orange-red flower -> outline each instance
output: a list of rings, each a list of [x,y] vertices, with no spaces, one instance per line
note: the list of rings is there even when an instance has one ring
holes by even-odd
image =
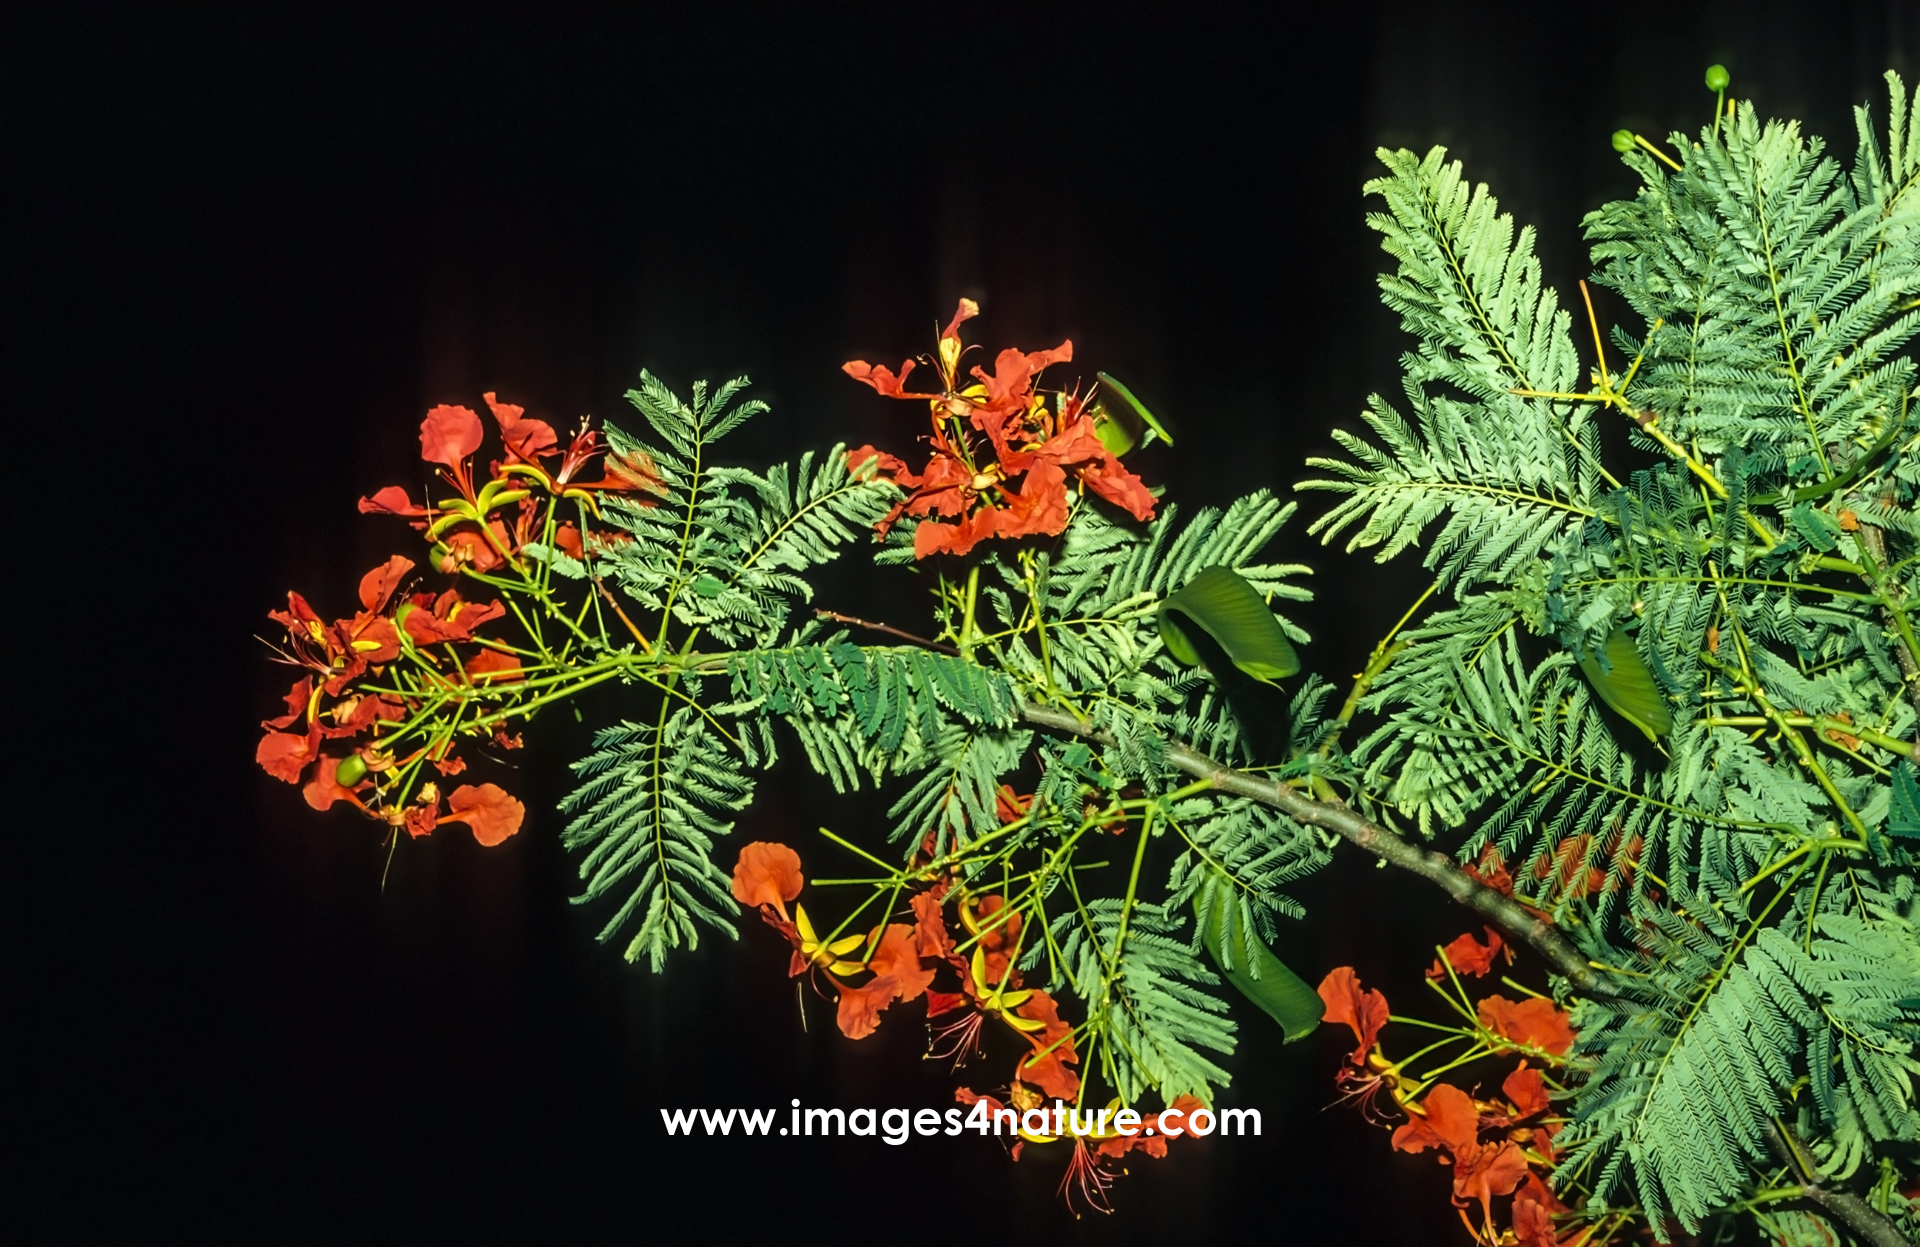
[[[848,1038],[858,1040],[866,1037],[878,1027],[881,1013],[893,1002],[898,984],[892,977],[881,976],[860,987],[840,985],[836,1019],[839,1028]]]
[[[1483,945],[1468,932],[1441,949],[1446,963],[1457,973],[1480,977],[1490,972],[1496,955],[1503,951],[1504,941],[1497,931],[1486,926],[1487,943]],[[1446,975],[1446,966],[1437,958],[1425,974],[1429,979],[1440,979]],[[1508,962],[1512,960],[1512,950],[1505,949]]]
[[[787,919],[786,902],[796,899],[804,885],[798,854],[786,845],[769,842],[752,842],[742,847],[733,875],[733,895],[741,904],[749,906],[768,906],[777,911],[783,920]]]
[[[1491,1199],[1513,1193],[1530,1172],[1522,1148],[1508,1139],[1482,1144],[1479,1140],[1481,1117],[1473,1098],[1450,1084],[1442,1083],[1433,1086],[1423,1103],[1424,1117],[1415,1117],[1395,1131],[1392,1145],[1396,1150],[1417,1153],[1431,1147],[1444,1149],[1451,1157],[1455,1170],[1453,1184],[1455,1205],[1464,1206],[1470,1198],[1480,1201],[1487,1224],[1492,1224]]]
[[[521,802],[493,783],[486,783],[476,786],[464,785],[454,790],[447,800],[451,811],[438,816],[438,823],[465,822],[481,845],[489,847],[497,845],[518,831],[524,818],[525,808]]]
[[[873,463],[876,472],[908,492],[876,526],[882,535],[903,515],[923,517],[914,534],[917,558],[943,552],[964,555],[984,538],[1059,534],[1068,522],[1068,477],[1143,520],[1152,517],[1155,501],[1139,478],[1121,466],[1097,435],[1090,402],[1078,393],[1060,393],[1052,409],[1035,387],[1039,375],[1050,364],[1072,360],[1072,342],[1042,352],[1001,351],[991,373],[975,365],[971,384],[959,375],[959,326],[979,312],[976,304],[963,299],[940,339],[933,363],[943,384],[940,393],[909,392],[905,387],[916,362],[905,361],[898,372],[857,359],[844,365],[844,372],[886,397],[928,402],[932,418],[929,465],[916,474],[903,460],[867,445],[850,452],[849,464],[857,469]]]
[[[1495,994],[1479,1002],[1477,1012],[1481,1025],[1494,1034],[1505,1038],[1520,1046],[1533,1048],[1555,1056],[1563,1056],[1570,1050],[1575,1038],[1569,1015],[1547,999],[1536,997],[1517,1003]]]
[[[924,965],[916,946],[916,927],[905,924],[890,924],[885,929],[874,952],[868,961],[868,967],[877,976],[891,979],[894,983],[894,999],[904,1002],[912,1000],[925,993],[935,977],[935,970]]]
[[[1355,1066],[1363,1065],[1390,1013],[1388,1003],[1383,993],[1377,990],[1362,990],[1357,975],[1352,967],[1342,966],[1330,972],[1316,990],[1326,1005],[1325,1022],[1347,1024],[1359,1039],[1356,1048],[1348,1059]]]

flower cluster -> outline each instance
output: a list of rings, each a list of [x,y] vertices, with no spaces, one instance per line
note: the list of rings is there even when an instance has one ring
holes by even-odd
[[[285,713],[264,720],[255,761],[273,777],[302,786],[307,803],[320,811],[342,802],[418,838],[447,823],[465,823],[482,845],[495,845],[517,832],[525,813],[523,804],[493,783],[457,786],[443,801],[438,781],[422,782],[421,767],[430,763],[441,779],[462,773],[467,762],[455,752],[456,738],[481,738],[504,750],[520,747],[520,738],[506,733],[500,706],[516,697],[540,656],[479,631],[508,613],[502,602],[469,600],[453,587],[438,591],[418,587],[414,561],[397,554],[362,576],[357,613],[328,623],[299,592],[289,592],[287,609],[269,614],[287,633],[280,660],[304,672],[285,695]],[[429,540],[434,567],[501,587],[489,574],[507,570],[527,578],[529,548],[537,543],[580,557],[588,540],[573,523],[555,523],[554,503],[572,499],[584,518],[604,492],[659,491],[659,478],[644,455],[609,456],[603,479],[581,481],[587,462],[607,448],[584,424],[563,452],[552,427],[488,393],[485,397],[504,450],[478,483],[472,462],[485,437],[479,416],[468,408],[442,405],[428,412],[420,427],[421,455],[454,491],[435,505],[417,504],[397,485],[360,500],[361,512],[404,516]]]
[[[1406,1118],[1392,1134],[1392,1147],[1410,1153],[1429,1151],[1453,1170],[1452,1200],[1474,1241],[1493,1247],[1566,1247],[1600,1243],[1593,1227],[1555,1226],[1568,1220],[1569,1210],[1549,1183],[1558,1159],[1554,1139],[1566,1122],[1552,1112],[1552,1094],[1560,1085],[1549,1082],[1547,1071],[1565,1073],[1575,1036],[1568,1015],[1547,999],[1531,996],[1518,1002],[1495,993],[1466,1011],[1464,991],[1454,1004],[1473,1024],[1454,1029],[1454,1039],[1469,1046],[1423,1079],[1410,1069],[1413,1057],[1395,1063],[1385,1055],[1378,1036],[1390,1019],[1387,999],[1381,991],[1364,989],[1351,966],[1329,972],[1318,989],[1326,1007],[1325,1021],[1351,1028],[1358,1042],[1335,1079],[1346,1097],[1358,1100],[1369,1119],[1384,1124],[1395,1108]],[[1429,977],[1444,977],[1458,988],[1459,976],[1488,974],[1506,946],[1491,929],[1485,944],[1466,933],[1444,948]],[[1438,1075],[1484,1058],[1519,1056],[1494,1093],[1438,1081]],[[1478,1205],[1478,1223],[1466,1210]]]
[[[492,783],[456,788],[441,809],[437,784],[421,785],[410,804],[382,804],[383,777],[428,759],[444,775],[458,774],[466,765],[443,740],[412,757],[399,757],[382,745],[381,736],[411,721],[423,709],[422,698],[377,682],[403,651],[475,640],[475,629],[505,613],[498,601],[482,606],[463,600],[456,590],[403,594],[398,589],[415,564],[396,555],[361,578],[359,613],[326,625],[300,593],[289,593],[289,610],[269,612],[287,630],[286,660],[307,670],[285,695],[286,713],[263,721],[266,732],[256,749],[256,761],[274,778],[304,785],[303,794],[311,807],[322,811],[341,801],[421,837],[441,823],[466,822],[481,844],[494,845],[516,832],[525,814],[522,804]],[[473,701],[487,698],[495,687],[522,678],[517,659],[496,650],[482,649],[465,657],[456,655],[444,683]],[[496,743],[510,748],[519,742],[500,732]],[[344,750],[323,750],[325,741],[342,741]]]
[[[921,558],[941,552],[964,555],[985,538],[1059,534],[1066,526],[1069,509],[1068,478],[1143,520],[1152,517],[1156,501],[1141,480],[1122,466],[1099,434],[1102,417],[1090,394],[1057,392],[1052,409],[1035,385],[1045,367],[1072,359],[1072,342],[1031,354],[1010,348],[999,352],[991,374],[978,364],[962,377],[960,326],[979,313],[975,302],[963,298],[938,342],[932,365],[941,380],[939,392],[909,392],[906,387],[917,361],[904,360],[898,372],[857,359],[844,365],[846,373],[889,398],[926,401],[931,411],[930,460],[916,473],[902,460],[868,445],[849,453],[855,468],[874,462],[878,473],[908,491],[877,526],[883,535],[903,514],[924,518],[914,531],[915,555]]]
[[[817,991],[834,995],[838,1028],[850,1039],[863,1039],[876,1031],[890,1006],[924,998],[930,1034],[928,1057],[951,1060],[955,1069],[984,1054],[988,1029],[1016,1038],[1018,1051],[1001,1097],[956,1087],[958,1103],[985,1106],[989,1114],[1012,1111],[1021,1123],[1011,1152],[1017,1161],[1026,1145],[1072,1140],[1073,1151],[1060,1189],[1106,1211],[1104,1194],[1113,1176],[1103,1166],[1137,1149],[1155,1157],[1165,1156],[1168,1138],[1156,1115],[1139,1116],[1140,1126],[1123,1131],[1110,1124],[1121,1104],[1116,1099],[1101,1113],[1080,1109],[1082,1088],[1072,1026],[1061,1018],[1058,1003],[1046,990],[1025,986],[1018,963],[1023,937],[1022,917],[998,893],[975,893],[942,876],[908,898],[913,923],[887,923],[843,936],[838,929],[822,936],[797,900],[805,884],[797,852],[784,844],[757,841],[743,846],[733,873],[733,895],[790,943],[789,977],[806,976]],[[1179,1115],[1203,1107],[1199,1100],[1182,1095],[1166,1111]]]
[[[604,477],[590,482],[578,479],[589,461],[608,450],[598,433],[583,424],[563,453],[551,424],[525,416],[523,407],[500,402],[492,391],[483,395],[498,429],[506,457],[490,463],[489,478],[476,487],[471,460],[485,438],[479,416],[466,406],[439,405],[428,412],[419,429],[423,461],[439,465],[438,474],[457,494],[433,506],[415,504],[402,486],[388,486],[359,501],[360,512],[404,516],[433,543],[436,564],[442,572],[490,572],[507,564],[522,565],[522,550],[538,538],[544,511],[531,485],[553,498],[572,499],[597,509],[598,495],[609,492],[662,492],[661,480],[652,462],[642,453],[606,456]],[[576,558],[582,554],[583,535],[572,523],[563,521],[557,528],[552,544]],[[558,457],[557,465],[542,463]]]

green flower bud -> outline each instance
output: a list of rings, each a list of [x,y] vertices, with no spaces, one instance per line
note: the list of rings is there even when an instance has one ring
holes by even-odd
[[[1632,150],[1635,145],[1635,137],[1632,131],[1625,129],[1614,131],[1611,137],[1611,143],[1614,150],[1623,154]]]
[[[346,757],[338,765],[335,778],[337,783],[343,787],[351,787],[365,776],[367,769],[365,760],[357,753]]]
[[[1704,79],[1706,87],[1710,90],[1717,92],[1724,91],[1730,82],[1730,74],[1723,64],[1713,64],[1706,70]]]

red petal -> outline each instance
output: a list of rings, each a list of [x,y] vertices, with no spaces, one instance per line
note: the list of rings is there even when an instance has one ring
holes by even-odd
[[[895,998],[902,1001],[912,1000],[925,992],[935,976],[935,970],[924,967],[914,945],[915,927],[905,924],[889,924],[868,964],[874,974],[895,980]]]
[[[975,301],[965,298],[960,298],[953,317],[941,335],[943,339],[957,339],[959,326],[966,321],[979,315],[979,306]]]
[[[336,782],[336,773],[342,758],[324,755],[320,759],[314,775],[303,788],[303,795],[308,804],[316,810],[325,810],[338,801],[347,801],[356,805],[360,804],[351,789]],[[363,778],[355,786],[361,786],[371,782]]]
[[[288,783],[297,783],[306,766],[313,760],[315,743],[314,734],[269,731],[261,740],[256,750],[256,762],[269,774]]]
[[[285,728],[305,714],[312,692],[312,677],[304,677],[289,690],[284,699],[289,713],[262,722],[262,727]]]
[[[776,909],[784,920],[787,916],[785,902],[796,899],[804,885],[798,854],[786,845],[770,842],[752,842],[742,848],[733,873],[733,895],[742,905],[754,906],[769,905]]]
[[[412,561],[395,554],[384,564],[371,570],[364,575],[359,584],[359,598],[364,608],[372,613],[381,611],[401,580],[414,566]]]
[[[870,386],[883,396],[906,399],[933,399],[939,395],[907,393],[904,388],[908,377],[915,367],[915,360],[905,360],[897,376],[885,366],[870,365],[861,359],[844,363],[843,369],[850,377]]]
[[[1349,1060],[1356,1065],[1361,1064],[1374,1045],[1376,1036],[1389,1017],[1390,1011],[1385,995],[1377,990],[1362,991],[1357,976],[1352,968],[1343,966],[1331,971],[1317,989],[1327,1008],[1325,1020],[1331,1023],[1345,1023],[1352,1029],[1360,1042]]]
[[[376,492],[371,498],[363,497],[359,500],[358,509],[361,513],[390,514],[406,516],[424,516],[429,514],[428,509],[413,503],[404,489],[398,486],[388,486]]]
[[[1455,1155],[1476,1142],[1480,1115],[1472,1098],[1451,1084],[1439,1083],[1433,1087],[1424,1101],[1425,1118],[1415,1117],[1395,1131],[1391,1145],[1397,1150],[1417,1153],[1429,1147],[1443,1148]]]
[[[839,1028],[850,1038],[858,1040],[871,1034],[879,1026],[880,1016],[893,1000],[897,985],[891,977],[882,976],[859,988],[841,987],[836,1019]]]
[[[525,407],[497,402],[494,392],[487,392],[483,396],[493,415],[508,453],[508,462],[534,462],[536,457],[554,451],[557,446],[557,437],[550,424],[536,419],[523,419]]]
[[[1516,1118],[1527,1118],[1546,1111],[1551,1105],[1541,1072],[1523,1063],[1507,1076],[1502,1085],[1503,1092],[1514,1107]]]
[[[465,407],[446,405],[433,407],[422,421],[420,435],[423,460],[456,468],[480,446],[484,434],[477,414]]]
[[[1489,941],[1483,946],[1470,933],[1464,934],[1447,945],[1442,951],[1455,972],[1480,977],[1491,971],[1495,955],[1505,946],[1499,933],[1489,927],[1484,929]],[[1425,976],[1435,980],[1445,976],[1445,968],[1437,958]]]
[[[487,688],[498,687],[525,679],[519,658],[490,649],[484,650],[465,663],[465,672],[470,683]]]
[[[480,845],[490,847],[497,845],[517,832],[524,818],[525,806],[494,783],[486,783],[477,787],[464,785],[454,790],[448,801],[451,812],[440,817],[440,822],[466,822]]]
[[[1477,1006],[1478,1018],[1487,1029],[1520,1045],[1534,1047],[1553,1055],[1565,1055],[1570,1049],[1575,1039],[1569,1016],[1547,999],[1532,997],[1518,1004],[1496,994],[1483,1000]]]

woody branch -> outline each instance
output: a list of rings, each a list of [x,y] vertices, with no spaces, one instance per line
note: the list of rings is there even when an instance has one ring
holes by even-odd
[[[1299,822],[1329,830],[1384,861],[1426,879],[1544,957],[1552,967],[1588,995],[1611,998],[1619,993],[1561,933],[1545,920],[1512,899],[1474,879],[1443,854],[1416,846],[1343,804],[1315,800],[1273,779],[1233,769],[1182,743],[1170,741],[1167,758],[1177,770],[1208,783],[1216,790],[1251,799],[1279,810]],[[1034,726],[1104,744],[1113,742],[1104,734],[1069,712],[1027,703],[1020,708],[1023,720]]]

